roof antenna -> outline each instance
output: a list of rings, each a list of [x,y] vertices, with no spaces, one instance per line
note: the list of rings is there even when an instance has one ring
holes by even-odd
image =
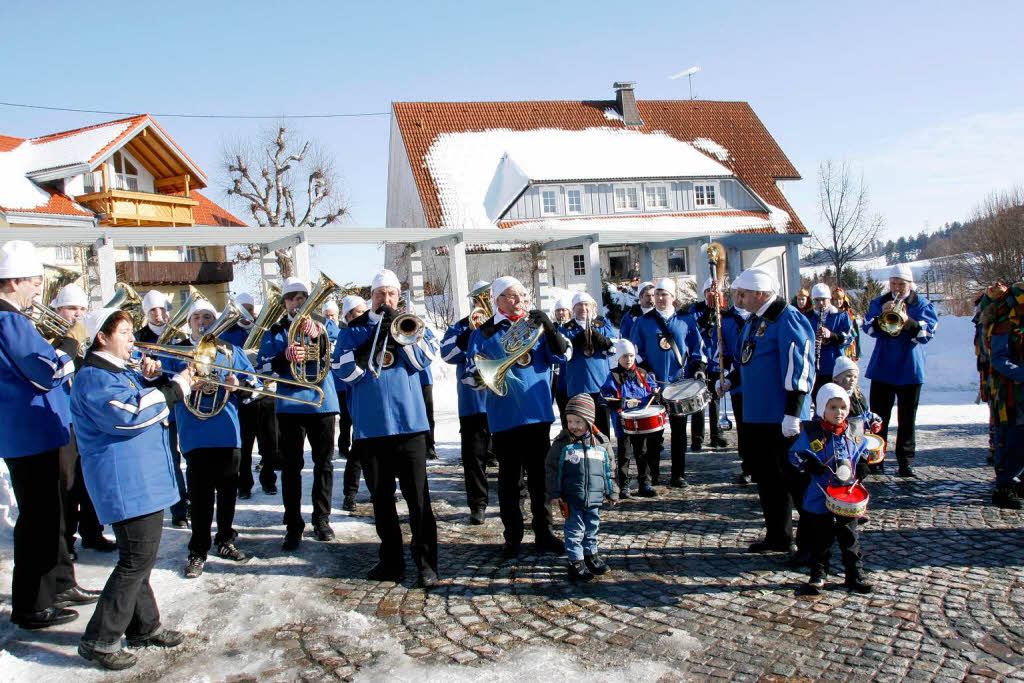
[[[692,84],[692,76],[700,71],[700,66],[693,66],[685,70],[669,76],[669,79],[675,80],[684,76],[688,77],[689,85],[689,90],[690,100],[694,99]]]

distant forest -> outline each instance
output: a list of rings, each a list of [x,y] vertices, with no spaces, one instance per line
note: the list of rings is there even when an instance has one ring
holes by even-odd
[[[884,256],[888,265],[952,255],[956,252],[956,240],[969,231],[976,221],[965,222],[955,221],[944,225],[930,233],[923,231],[913,237],[902,237],[884,242],[876,240],[862,258],[871,258]],[[807,254],[801,261],[802,266],[814,266],[831,264],[829,259],[821,250]]]

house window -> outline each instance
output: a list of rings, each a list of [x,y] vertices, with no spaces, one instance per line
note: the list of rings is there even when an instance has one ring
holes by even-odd
[[[694,184],[694,205],[698,207],[712,207],[717,206],[717,186],[714,184]]]
[[[113,156],[115,172],[115,189],[138,191],[138,170],[132,163],[119,152],[115,152]]]
[[[647,210],[663,210],[668,209],[667,187],[663,185],[649,185],[645,187],[645,206]]]
[[[92,172],[88,172],[83,175],[83,193],[88,194],[101,191],[96,179],[96,173]]]
[[[566,190],[566,203],[567,213],[572,214],[580,214],[583,212],[582,203],[583,190],[579,188],[570,188]]]
[[[623,280],[628,278],[630,273],[630,260],[628,252],[615,252],[609,254],[609,268],[610,278],[614,280]]]
[[[675,248],[668,251],[668,270],[672,273],[688,273],[688,250],[685,248]]]
[[[624,187],[614,187],[614,194],[615,211],[639,211],[639,195],[637,187],[633,186],[626,186]]]
[[[541,191],[542,209],[542,214],[547,215],[557,214],[557,197],[555,189],[545,190]]]
[[[60,245],[56,247],[56,261],[67,263],[76,261],[75,256],[74,247],[69,245]]]
[[[178,248],[180,262],[197,262],[201,260],[199,248],[193,247],[183,247]]]
[[[574,276],[582,276],[586,274],[585,257],[583,254],[573,255],[573,272]]]
[[[148,251],[147,247],[142,246],[140,247],[128,247],[128,260],[130,261],[141,262],[148,261]]]

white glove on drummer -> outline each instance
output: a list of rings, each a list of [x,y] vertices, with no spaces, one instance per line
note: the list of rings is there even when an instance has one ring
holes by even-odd
[[[799,417],[788,415],[784,415],[781,426],[783,436],[789,438],[799,435],[801,427],[801,422]]]
[[[719,380],[716,386],[716,393],[719,398],[723,397],[726,392],[728,392],[731,387],[731,381],[723,378]]]

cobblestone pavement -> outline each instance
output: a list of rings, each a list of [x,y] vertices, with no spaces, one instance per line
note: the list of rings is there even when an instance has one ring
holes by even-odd
[[[520,649],[536,645],[563,648],[594,669],[636,661],[662,662],[670,672],[661,680],[723,678],[742,680],[802,677],[817,679],[939,680],[988,679],[1024,680],[1024,547],[1020,513],[1000,510],[988,504],[990,469],[984,465],[984,437],[979,426],[923,427],[919,432],[918,480],[906,481],[888,475],[872,478],[870,521],[863,529],[862,544],[876,589],[874,595],[858,596],[836,587],[817,598],[797,598],[793,590],[806,576],[783,566],[781,555],[750,555],[742,551],[762,534],[756,491],[732,484],[738,466],[735,450],[689,456],[689,490],[664,490],[656,499],[633,499],[602,513],[601,548],[613,571],[592,584],[576,586],[565,581],[564,561],[551,555],[534,555],[528,541],[518,562],[500,560],[501,525],[493,502],[485,526],[468,526],[458,462],[430,465],[431,483],[441,538],[441,587],[427,593],[413,587],[414,575],[402,584],[368,582],[361,577],[374,561],[373,545],[337,554],[337,564],[310,585],[327,603],[371,617],[372,629],[353,634],[312,623],[290,623],[253,635],[259,650],[280,650],[289,665],[260,671],[258,678],[346,679],[398,650],[422,662],[472,666],[505,661]],[[832,566],[842,579],[836,551]],[[370,515],[369,505],[363,503],[358,514]]]

